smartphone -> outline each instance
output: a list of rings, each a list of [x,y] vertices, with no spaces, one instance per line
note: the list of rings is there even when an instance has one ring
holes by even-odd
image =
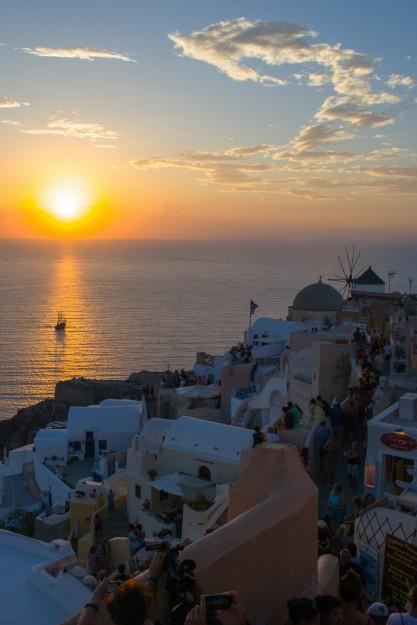
[[[208,612],[212,612],[220,610],[229,609],[232,604],[232,597],[224,594],[214,594],[210,595],[206,595],[205,599],[206,603],[206,609]]]

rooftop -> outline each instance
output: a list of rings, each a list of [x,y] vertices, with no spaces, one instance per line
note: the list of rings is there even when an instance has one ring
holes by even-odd
[[[373,270],[371,266],[366,270],[359,276],[353,280],[354,286],[358,285],[362,286],[369,285],[385,285],[385,281],[380,278]]]
[[[321,277],[318,282],[304,287],[295,297],[292,308],[296,310],[316,312],[337,311],[341,309],[343,305],[343,299],[341,295],[336,289],[329,285],[322,282]]]
[[[52,578],[45,572],[41,565],[51,563],[59,559],[59,553],[53,545],[2,530],[0,530],[0,558],[2,565],[0,569],[0,602],[2,610],[0,621],[8,625],[54,625],[79,609],[91,594],[77,580],[66,574],[60,573],[58,577]]]

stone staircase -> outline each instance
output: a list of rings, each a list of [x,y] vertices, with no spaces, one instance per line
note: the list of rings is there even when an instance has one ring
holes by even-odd
[[[127,507],[125,503],[123,506],[115,510],[110,518],[108,518],[104,521],[103,528],[103,536],[107,539],[118,537],[127,537],[128,533],[128,528]]]

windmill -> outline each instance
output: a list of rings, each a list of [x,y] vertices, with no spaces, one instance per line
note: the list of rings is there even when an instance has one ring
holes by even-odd
[[[338,259],[341,271],[341,274],[336,274],[332,277],[329,278],[329,281],[340,283],[342,285],[339,289],[343,296],[351,296],[354,280],[361,274],[362,270],[357,270],[357,266],[360,258],[360,253],[356,251],[354,244],[350,250],[346,244],[345,249],[345,254],[341,256],[339,254]]]

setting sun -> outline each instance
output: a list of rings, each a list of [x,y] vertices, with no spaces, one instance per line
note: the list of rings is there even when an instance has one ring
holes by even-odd
[[[77,220],[83,217],[89,209],[91,205],[91,199],[90,195],[82,185],[78,184],[79,185],[73,184],[59,184],[48,189],[45,194],[44,204],[46,209],[52,216],[61,221],[70,222]]]

